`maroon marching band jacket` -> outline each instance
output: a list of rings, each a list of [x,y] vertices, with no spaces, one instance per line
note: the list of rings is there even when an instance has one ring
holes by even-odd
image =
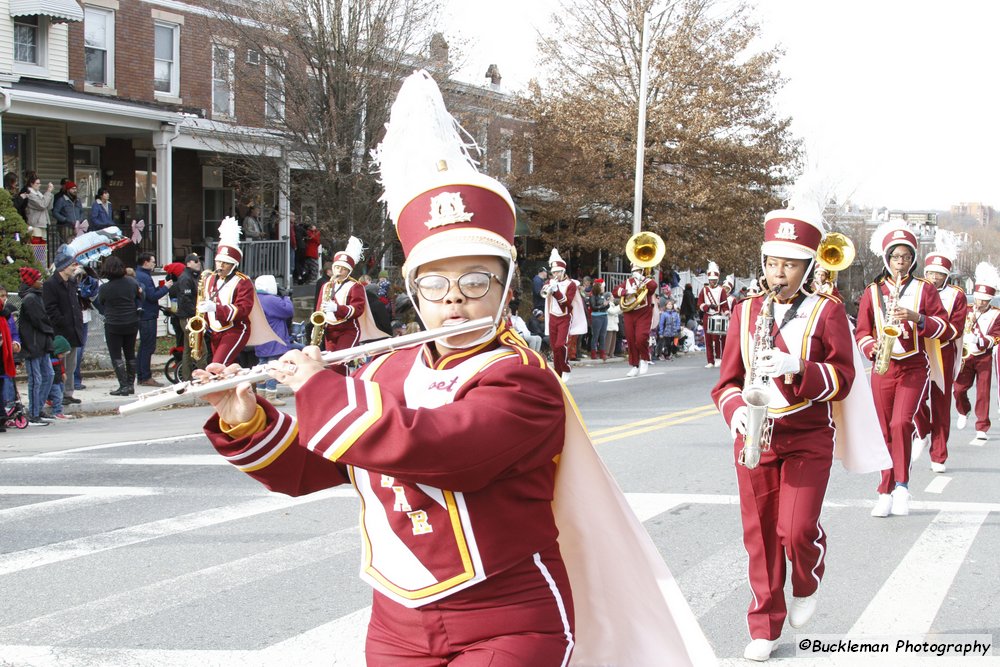
[[[633,287],[633,293],[637,292],[645,286],[647,290],[644,301],[632,309],[624,314],[634,313],[652,305],[656,297],[657,286],[656,281],[648,277],[638,281],[631,276],[615,286],[612,292],[613,296],[620,298],[626,295],[626,291],[629,286]]]
[[[923,315],[925,319],[922,327],[907,321],[902,322],[902,332],[895,342],[891,358],[895,360],[908,359],[924,352],[924,339],[951,340],[956,334],[936,288],[927,280],[915,277],[909,280],[899,298],[899,305]],[[860,300],[855,335],[862,356],[871,360],[884,323],[884,304],[891,298],[890,293],[894,283],[889,277],[885,277],[869,285],[863,292]],[[877,295],[879,290],[883,296],[880,304]]]

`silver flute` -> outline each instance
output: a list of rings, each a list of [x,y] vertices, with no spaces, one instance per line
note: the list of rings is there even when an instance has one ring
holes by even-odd
[[[274,367],[266,363],[249,368],[242,368],[234,373],[211,375],[204,379],[194,379],[139,395],[135,401],[119,406],[119,412],[122,416],[167,406],[185,399],[234,388],[242,382],[254,382],[269,379],[269,373]],[[449,326],[445,326],[400,336],[381,339],[346,349],[322,353],[321,360],[325,366],[347,363],[354,360],[474,331],[485,329],[495,325],[493,317],[484,317]],[[293,373],[296,365],[287,362],[286,372]]]

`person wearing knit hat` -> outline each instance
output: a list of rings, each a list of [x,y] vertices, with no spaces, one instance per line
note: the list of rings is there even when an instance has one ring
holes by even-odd
[[[270,327],[260,307],[252,279],[235,269],[243,259],[240,247],[240,228],[235,218],[226,216],[220,223],[219,240],[214,259],[215,269],[204,279],[204,296],[198,300],[196,311],[207,319],[212,339],[212,362],[228,366],[237,362],[240,354],[247,345],[256,345],[281,340]]]
[[[21,284],[18,291],[21,302],[18,318],[18,327],[28,383],[28,411],[29,425],[34,426],[46,425],[54,420],[42,411],[53,381],[53,370],[49,358],[55,333],[43,300],[41,276],[40,272],[35,268],[24,266],[19,269]]]
[[[320,292],[315,311],[324,313],[323,338],[326,351],[335,351],[353,347],[362,342],[386,337],[385,334],[378,330],[368,305],[367,296],[363,285],[351,277],[351,273],[361,258],[363,250],[362,240],[351,235],[344,250],[336,253],[333,258],[331,278],[324,285]],[[337,371],[346,373],[345,366],[337,366]]]
[[[549,338],[555,372],[560,375],[564,383],[568,383],[571,370],[569,363],[569,344],[571,336],[583,334],[587,332],[587,322],[585,309],[578,283],[574,280],[566,276],[566,264],[556,248],[552,248],[549,263],[552,277],[542,288],[541,293],[545,300],[546,322],[546,334]]]
[[[55,334],[65,337],[71,345],[71,350],[65,354],[64,360],[68,368],[75,369],[77,360],[85,339],[83,308],[81,303],[79,278],[84,273],[71,249],[67,244],[62,244],[56,251],[54,261],[54,272],[44,281],[42,290],[45,306]],[[62,400],[69,404],[81,403],[74,395],[75,387],[72,382],[66,384]]]
[[[870,242],[870,251],[882,260],[884,269],[863,292],[860,299],[855,337],[863,357],[873,360],[887,360],[887,370],[873,368],[871,384],[882,433],[891,454],[892,466],[882,471],[877,500],[871,514],[876,517],[908,514],[910,495],[908,486],[915,429],[914,420],[923,399],[930,372],[926,340],[931,339],[946,339],[951,332],[948,316],[935,286],[926,280],[912,276],[918,248],[916,237],[903,221],[890,221],[881,224],[873,233]],[[899,334],[896,338],[886,335],[886,327],[898,329]]]
[[[728,319],[730,311],[725,288],[719,284],[720,272],[719,266],[714,261],[710,261],[706,272],[707,282],[698,293],[697,307],[702,316],[702,323],[705,334],[706,368],[719,367],[721,363],[725,341],[725,332],[728,326]]]
[[[960,372],[954,383],[955,406],[959,415],[955,426],[960,430],[964,429],[972,408],[968,395],[972,385],[976,386],[975,418],[976,435],[970,444],[981,445],[987,441],[991,423],[989,413],[994,357],[994,352],[1000,339],[1000,309],[990,305],[1000,286],[1000,272],[989,262],[981,262],[976,266],[973,293],[974,304],[968,314],[968,321],[963,327],[963,359]]]
[[[733,311],[718,381],[712,392],[712,398],[729,427],[733,440],[732,460],[736,471],[752,601],[746,614],[750,641],[743,654],[747,660],[766,661],[781,635],[786,617],[792,629],[808,623],[817,606],[817,592],[824,575],[827,533],[819,522],[836,446],[846,469],[855,472],[875,472],[890,463],[884,442],[870,434],[878,431],[871,396],[841,300],[806,289],[824,231],[818,211],[810,209],[774,210],[765,215],[761,262],[767,292],[740,300]],[[761,428],[748,435],[752,408]],[[792,597],[789,604],[785,596],[786,572],[790,572]],[[746,442],[751,434],[760,446],[756,456]]]
[[[952,271],[957,252],[949,242],[954,238],[949,231],[947,238],[939,233],[935,251],[928,253],[924,262],[924,277],[935,286],[948,316],[951,329],[946,338],[926,340],[928,359],[932,369],[929,401],[922,404],[917,416],[915,437],[911,456],[916,460],[922,449],[930,443],[931,470],[937,473],[945,473],[948,454],[947,443],[950,435],[953,386],[960,367],[963,355],[963,336],[969,312],[968,302],[963,290],[946,282]]]
[[[271,373],[294,390],[298,418],[278,412],[246,385],[206,396],[218,411],[204,427],[211,442],[230,462],[278,492],[299,494],[350,483],[362,497],[361,531],[365,535],[360,576],[374,589],[364,658],[372,665],[468,663],[488,662],[545,667],[568,664],[571,655],[582,664],[687,665],[712,661],[712,652],[661,558],[598,457],[562,383],[542,358],[508,327],[504,314],[513,294],[515,206],[504,185],[478,171],[432,77],[421,70],[405,80],[391,111],[384,138],[375,154],[389,212],[404,251],[403,278],[417,314],[435,340],[378,355],[349,377],[324,369],[317,347],[289,351]],[[492,323],[461,334],[447,330],[480,318]],[[576,624],[602,632],[575,633]]]
[[[65,181],[63,188],[55,199],[52,210],[52,214],[55,219],[63,241],[67,242],[73,237],[77,223],[88,219],[84,216],[82,204],[78,198],[78,192],[76,183],[72,181]]]

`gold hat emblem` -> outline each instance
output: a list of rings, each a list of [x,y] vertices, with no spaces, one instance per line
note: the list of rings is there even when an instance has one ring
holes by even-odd
[[[460,192],[445,192],[431,198],[430,211],[430,219],[424,223],[430,229],[452,224],[471,221],[474,213],[466,211]]]

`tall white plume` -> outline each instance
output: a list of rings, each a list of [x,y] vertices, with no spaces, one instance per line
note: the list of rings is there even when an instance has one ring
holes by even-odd
[[[384,192],[380,200],[386,203],[390,215],[394,221],[402,209],[415,193],[425,191],[421,184],[432,182],[436,174],[446,169],[457,178],[464,173],[477,173],[477,163],[470,151],[478,149],[475,142],[448,111],[436,82],[425,70],[418,70],[405,79],[398,95],[391,108],[385,136],[380,144],[371,152]]]
[[[363,244],[361,240],[355,236],[351,236],[348,241],[344,251],[356,264],[360,261],[363,251]]]
[[[935,233],[935,252],[939,253],[943,255],[953,262],[957,259],[958,253],[958,236],[953,232],[938,228]]]
[[[995,266],[985,261],[977,264],[975,271],[975,283],[985,285],[997,289],[1000,285],[1000,274]]]
[[[230,246],[234,248],[239,248],[239,241],[241,234],[241,229],[235,217],[230,216],[225,218],[220,222],[219,231],[219,244]]]

